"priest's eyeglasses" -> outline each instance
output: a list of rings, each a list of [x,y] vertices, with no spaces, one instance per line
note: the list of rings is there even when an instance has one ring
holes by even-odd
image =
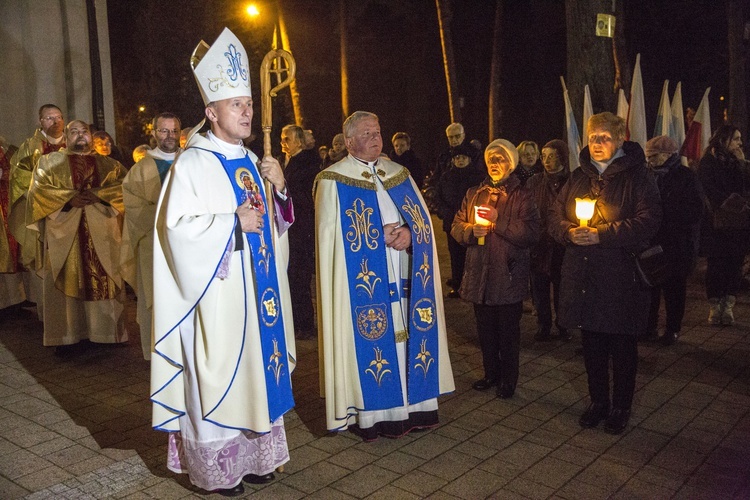
[[[171,134],[176,136],[180,134],[180,130],[178,129],[157,129],[156,132],[161,135],[167,135]]]

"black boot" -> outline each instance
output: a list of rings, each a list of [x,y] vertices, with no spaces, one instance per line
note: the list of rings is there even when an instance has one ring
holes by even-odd
[[[603,420],[609,416],[609,405],[605,404],[593,403],[593,401],[579,419],[579,425],[583,428],[595,428]]]

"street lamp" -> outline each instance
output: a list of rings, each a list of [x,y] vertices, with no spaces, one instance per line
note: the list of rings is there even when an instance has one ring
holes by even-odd
[[[258,17],[260,14],[259,10],[256,4],[252,3],[247,5],[246,9],[246,13],[249,17],[254,18]]]

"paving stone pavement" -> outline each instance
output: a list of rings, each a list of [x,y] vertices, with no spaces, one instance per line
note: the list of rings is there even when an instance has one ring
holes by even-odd
[[[742,295],[736,308],[737,324],[731,327],[708,327],[699,268],[691,280],[682,338],[672,347],[647,342],[639,345],[639,370],[631,425],[621,436],[611,436],[598,429],[581,430],[576,421],[587,404],[586,376],[581,356],[576,354],[580,336],[569,342],[534,342],[535,317],[527,311],[522,320],[521,376],[515,397],[506,401],[471,389],[471,383],[483,374],[471,306],[457,299],[445,299],[456,391],[440,399],[440,428],[395,440],[383,439],[367,444],[347,432],[331,435],[326,432],[323,401],[318,397],[317,344],[311,340],[298,341],[298,366],[293,376],[296,408],[285,417],[291,460],[273,484],[247,487],[244,497],[345,499],[474,498],[750,498],[750,299]],[[149,364],[141,358],[133,301],[127,304],[130,343],[124,347],[92,346],[65,361],[55,357],[52,349],[41,346],[42,326],[27,309],[10,315],[6,310],[0,320],[0,499],[123,498],[220,498],[192,487],[185,475],[175,475],[166,469],[166,435],[150,428]],[[448,260],[443,232],[437,231],[443,276],[447,276]]]

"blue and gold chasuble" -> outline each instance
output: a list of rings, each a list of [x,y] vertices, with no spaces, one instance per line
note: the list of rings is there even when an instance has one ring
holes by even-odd
[[[378,202],[376,184],[337,182],[341,225],[343,236],[359,377],[365,412],[404,406],[399,365],[397,359],[396,343],[406,338],[407,404],[415,404],[439,396],[438,357],[438,326],[435,301],[433,249],[433,233],[430,219],[410,181],[408,171],[404,171],[385,181],[384,186],[412,233],[412,263],[409,280],[402,280],[397,269],[396,274],[397,283],[389,283],[387,251]],[[406,298],[408,317],[403,318],[407,332],[395,332],[391,303]]]
[[[249,199],[254,208],[264,212],[262,233],[243,233],[245,237],[243,243],[248,246],[252,260],[251,265],[255,276],[243,276],[245,281],[254,279],[256,287],[256,303],[263,356],[265,363],[265,379],[270,421],[274,421],[294,406],[284,327],[275,260],[277,255],[273,252],[271,226],[275,221],[270,220],[266,208],[269,202],[265,197],[262,181],[249,156],[228,161],[223,155],[213,152],[220,161],[234,190],[238,206]],[[247,297],[245,297],[245,317],[247,318]],[[241,258],[244,263],[245,255],[241,251]]]

